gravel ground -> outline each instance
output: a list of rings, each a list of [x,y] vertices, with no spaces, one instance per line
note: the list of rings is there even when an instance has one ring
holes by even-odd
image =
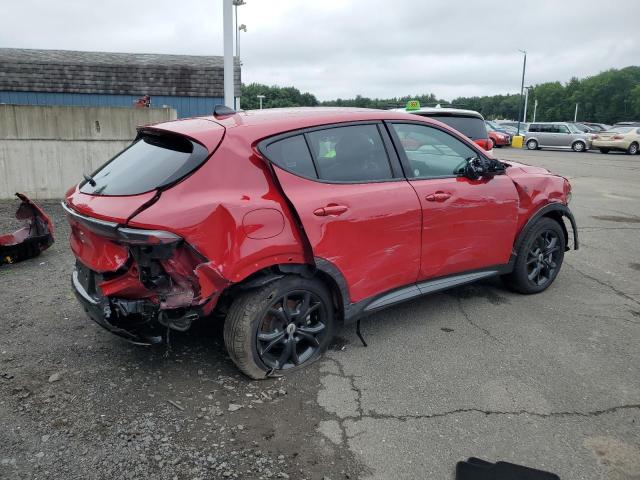
[[[221,329],[216,325],[201,325],[186,334],[171,333],[171,349],[136,347],[114,337],[87,320],[73,296],[68,279],[74,262],[67,244],[68,228],[58,201],[40,201],[40,205],[51,215],[56,227],[56,244],[37,258],[0,268],[0,426],[0,479],[123,479],[152,477],[157,479],[270,478],[340,479],[357,477],[362,468],[347,449],[338,449],[315,429],[324,418],[331,418],[315,403],[319,382],[318,365],[287,378],[253,382],[240,375],[224,351]],[[0,232],[15,230],[19,223],[12,217],[19,202],[0,201]]]
[[[171,351],[131,346],[105,332],[84,317],[71,292],[68,279],[74,262],[67,245],[68,231],[57,202],[41,202],[58,226],[58,242],[38,258],[0,269],[0,478],[10,478],[155,478],[164,479],[269,478],[314,479],[437,480],[453,478],[456,462],[474,456],[494,462],[501,460],[553,471],[564,480],[640,480],[640,241],[640,157],[610,154],[500,149],[498,157],[543,166],[570,178],[574,188],[573,209],[580,229],[581,249],[566,254],[564,266],[553,286],[540,295],[523,296],[506,291],[495,278],[412,301],[370,316],[361,326],[370,347],[362,348],[351,328],[342,330],[332,349],[321,362],[285,379],[253,382],[240,375],[225,354],[219,325],[204,323],[183,334],[172,333]],[[0,202],[0,226],[5,232],[16,207],[18,202]]]

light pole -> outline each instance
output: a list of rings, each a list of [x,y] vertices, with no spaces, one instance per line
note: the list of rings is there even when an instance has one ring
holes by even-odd
[[[235,20],[236,42],[236,55],[239,60],[239,36],[238,17],[238,13],[237,9],[239,5],[240,6],[247,4],[244,0],[233,0],[233,3],[235,11]]]
[[[233,109],[234,105],[234,72],[233,49],[233,0],[223,0],[223,34],[224,56],[224,105]]]
[[[246,26],[242,25],[238,28],[238,7],[246,4],[245,0],[231,0],[234,7],[235,24],[236,56],[238,60],[238,63],[241,67],[240,56],[239,33],[240,29],[244,29],[246,33]],[[234,101],[235,107],[238,111],[240,108],[240,99],[238,96],[237,100],[234,93]]]
[[[240,37],[239,32],[242,31],[246,33],[247,32],[247,28],[245,24],[241,24],[238,28],[237,43],[237,56],[239,64],[242,65],[242,63],[240,59]]]
[[[525,96],[524,111],[522,123],[526,123],[527,113],[528,102],[529,90],[534,87],[530,86],[527,86],[526,88],[525,86]]]
[[[577,121],[578,105],[580,104],[576,103],[575,111],[574,116],[574,122],[578,122]]]
[[[265,97],[265,95],[257,95],[257,97],[259,100],[259,108],[260,110],[263,109],[263,100]]]
[[[520,135],[520,121],[522,110],[522,98],[524,91],[524,83],[526,67],[526,62],[527,52],[524,50],[519,50],[520,52],[524,54],[523,66],[522,75],[521,89],[519,107],[518,122],[517,131],[517,135]]]
[[[536,120],[537,107],[538,105],[538,100],[536,99],[535,98],[534,105],[533,122],[534,124]]]

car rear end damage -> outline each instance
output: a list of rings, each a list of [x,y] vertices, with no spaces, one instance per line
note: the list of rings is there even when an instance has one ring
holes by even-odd
[[[167,328],[183,331],[189,328],[194,320],[211,312],[215,306],[218,295],[229,284],[205,258],[179,236],[167,231],[136,229],[82,215],[63,203],[71,228],[70,245],[77,258],[76,267],[72,275],[72,283],[76,296],[92,319],[112,332],[136,343],[149,344],[162,342],[161,332]]]
[[[133,144],[91,175],[85,175],[86,181],[69,191],[63,205],[71,228],[70,245],[77,261],[72,277],[73,290],[89,317],[113,333],[137,344],[160,343],[167,329],[186,331],[195,319],[211,313],[220,294],[229,283],[203,255],[179,234],[159,229],[132,228],[128,223],[143,211],[154,205],[165,191],[197,170],[211,156],[206,144],[214,150],[222,139],[225,129],[212,122],[207,122],[208,139],[201,141],[188,134],[165,130],[160,126],[142,129]],[[200,131],[204,127],[197,121]]]

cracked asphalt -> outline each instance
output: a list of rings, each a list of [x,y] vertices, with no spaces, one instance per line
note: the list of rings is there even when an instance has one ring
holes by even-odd
[[[426,297],[385,310],[362,321],[362,331],[370,347],[362,347],[352,327],[342,329],[326,357],[307,369],[283,379],[252,382],[240,376],[224,351],[219,325],[201,325],[189,332],[172,334],[172,350],[132,347],[87,321],[71,294],[68,278],[74,262],[66,244],[67,229],[57,202],[42,202],[58,228],[58,242],[38,259],[0,268],[0,472],[0,478],[118,479],[123,478],[194,479],[240,478],[343,479],[453,479],[456,462],[473,456],[492,461],[507,461],[555,472],[564,480],[585,479],[638,480],[640,476],[640,217],[640,156],[504,149],[495,151],[499,158],[544,166],[571,179],[574,193],[571,206],[580,228],[581,250],[568,252],[556,283],[542,295],[526,296],[510,293],[495,278]],[[6,231],[16,204],[0,201],[0,227]]]

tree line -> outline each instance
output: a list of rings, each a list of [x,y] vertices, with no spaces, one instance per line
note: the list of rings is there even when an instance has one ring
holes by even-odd
[[[529,95],[527,121],[533,120],[534,105],[537,99],[536,121],[564,121],[573,119],[576,105],[578,103],[578,121],[610,123],[627,120],[640,120],[640,66],[631,66],[620,69],[611,69],[583,79],[573,78],[565,84],[558,81],[538,84],[529,89]],[[382,99],[364,97],[358,94],[355,98],[330,100],[321,102],[311,93],[302,93],[294,87],[268,86],[255,83],[242,86],[242,106],[246,109],[259,108],[258,94],[264,95],[263,108],[302,106],[334,106],[376,108],[402,107],[410,100],[419,100],[422,106],[434,106],[438,104],[479,111],[486,119],[517,119],[523,100],[519,94],[465,97],[458,97],[449,102],[443,99],[438,99],[433,93]]]

